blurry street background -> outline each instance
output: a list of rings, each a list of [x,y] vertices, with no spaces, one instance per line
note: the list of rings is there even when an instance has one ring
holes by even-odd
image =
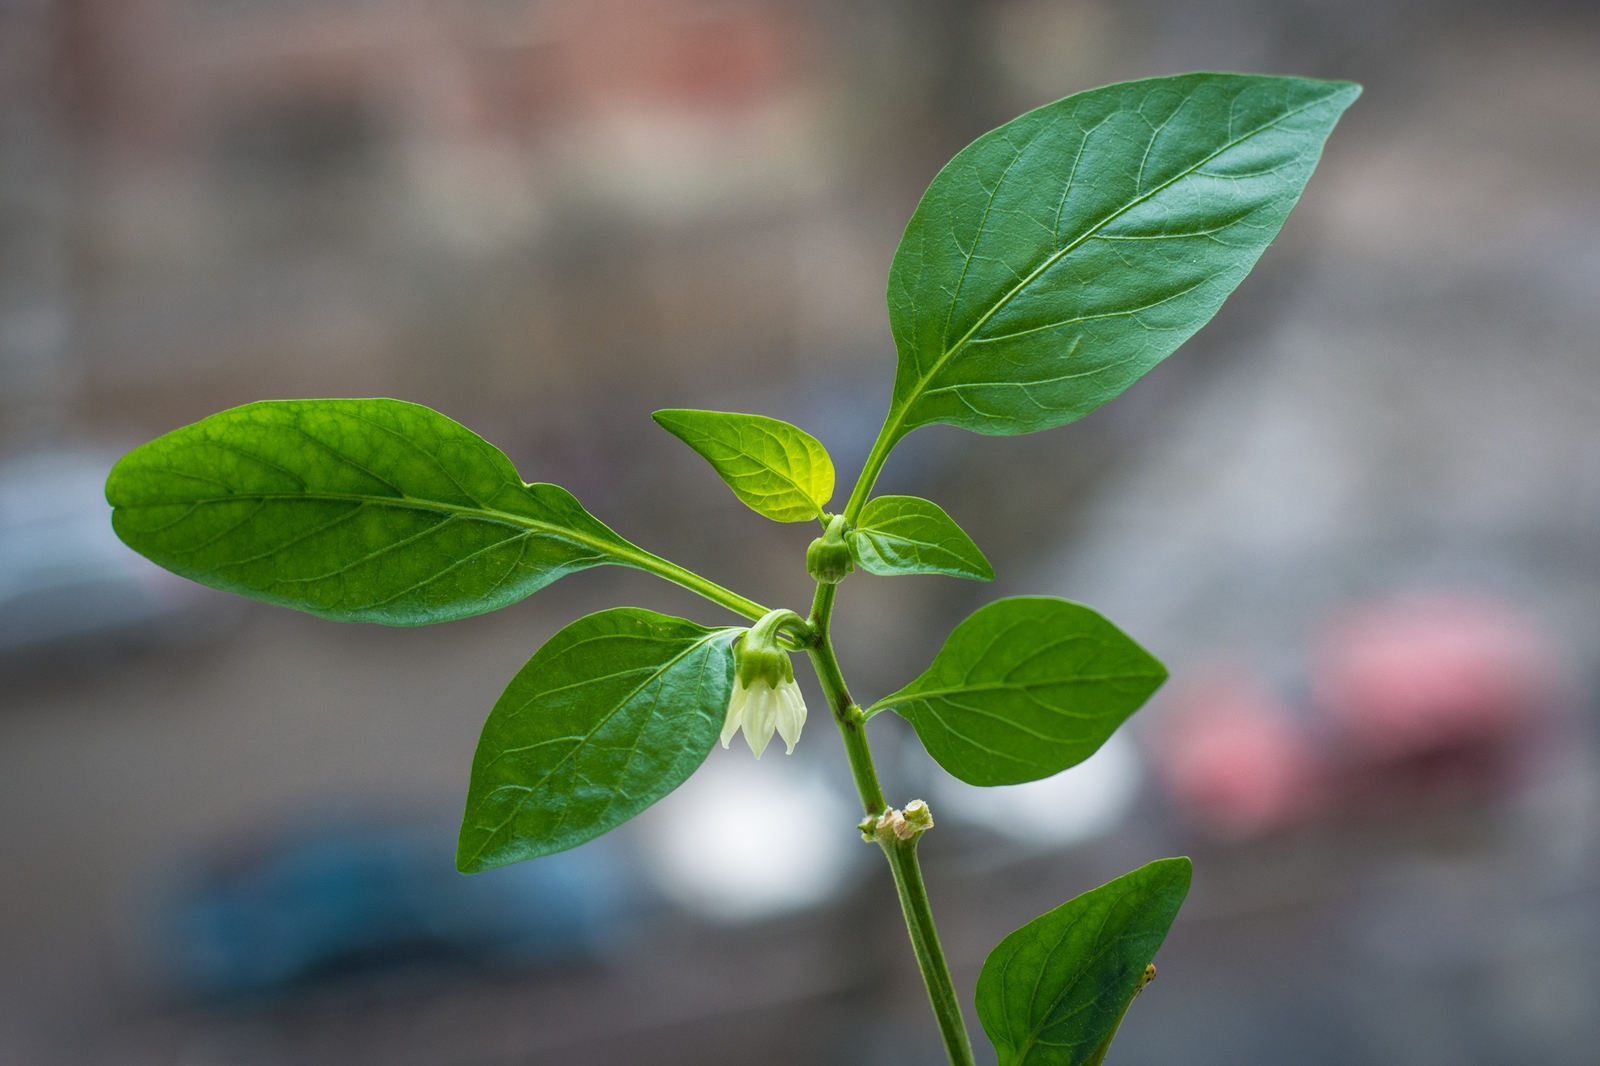
[[[842,589],[837,641],[856,696],[876,699],[916,674],[963,615],[1000,595],[1049,592],[1097,606],[1173,668],[1166,689],[1091,761],[1046,783],[980,792],[943,776],[890,714],[871,727],[891,802],[926,797],[940,822],[921,849],[962,999],[1002,935],[1075,894],[1160,855],[1193,855],[1195,887],[1110,1058],[1118,1066],[1591,1066],[1600,1028],[1600,9],[1575,0],[6,0],[0,3],[0,1062],[25,1066],[486,1066],[497,1063],[919,1065],[943,1060],[885,869],[860,837],[844,758],[820,704],[794,757],[716,750],[691,783],[620,831],[575,851],[469,879],[453,874],[453,836],[478,731],[501,688],[547,636],[581,613],[627,603],[722,623],[719,610],[651,577],[610,567],[578,574],[498,614],[421,630],[346,626],[209,592],[146,565],[112,537],[100,486],[121,451],[223,408],[265,398],[386,395],[431,405],[503,447],[527,479],[561,483],[620,534],[767,603],[804,607],[809,526],[776,526],[745,510],[700,459],[649,421],[662,406],[760,412],[797,423],[827,443],[847,488],[878,429],[895,367],[883,289],[900,230],[938,167],[975,136],[1033,106],[1109,81],[1208,68],[1352,78],[1366,84],[1281,237],[1212,324],[1127,394],[1073,426],[1017,439],[924,428],[900,446],[879,487],[938,500],[989,555],[996,583],[854,575]]]

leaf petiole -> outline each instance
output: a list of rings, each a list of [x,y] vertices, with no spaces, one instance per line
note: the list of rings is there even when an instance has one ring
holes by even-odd
[[[623,564],[656,575],[690,590],[713,602],[753,621],[758,620],[769,613],[769,609],[716,583],[686,568],[641,549],[635,548],[633,553],[616,553]]]
[[[889,454],[903,434],[897,435],[900,420],[895,409],[891,408],[861,472],[858,477],[843,513],[850,524],[855,525],[880,474]]]

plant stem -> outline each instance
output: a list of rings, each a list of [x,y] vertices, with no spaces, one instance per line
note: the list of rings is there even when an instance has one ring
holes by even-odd
[[[974,1059],[960,1006],[938,936],[916,852],[920,835],[905,841],[890,839],[882,844],[889,861],[901,902],[907,927],[951,1063],[957,1066],[973,1066]]]
[[[892,872],[912,944],[952,1066],[974,1066],[974,1057],[951,977],[939,940],[916,853],[917,838],[903,841],[890,837],[881,843]],[[830,621],[837,585],[818,584],[811,613],[812,643],[807,650],[842,737],[861,802],[867,817],[877,819],[888,807],[874,768],[862,710],[850,697],[831,644]]]
[[[737,614],[756,621],[769,612],[767,608],[675,563],[655,555],[611,533],[607,536],[575,530],[524,516],[486,508],[455,506],[427,500],[427,508],[451,514],[490,518],[541,535],[554,534],[592,549],[598,557],[595,561],[611,562],[649,572],[689,589]],[[359,502],[361,497],[319,492],[318,499]]]
[[[885,421],[853,488],[843,513],[850,524],[854,525],[872,490],[890,452],[898,441],[899,419],[892,416]]]
[[[858,705],[850,697],[831,644],[829,625],[836,586],[818,583],[811,614],[812,644],[807,650],[841,735],[857,789],[866,813],[875,817],[882,814],[888,806],[877,777],[865,730],[865,720]]]
[[[632,550],[624,552],[615,548],[610,549],[621,563],[656,575],[690,590],[731,611],[756,621],[769,613],[767,608],[685,568],[630,544]]]

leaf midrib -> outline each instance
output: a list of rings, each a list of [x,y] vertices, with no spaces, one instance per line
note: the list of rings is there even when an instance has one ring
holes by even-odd
[[[469,517],[542,533],[555,535],[621,558],[642,559],[650,555],[641,549],[633,548],[619,537],[612,542],[581,532],[570,526],[564,526],[483,506],[471,507],[411,496],[395,497],[352,493],[302,492],[298,493],[234,493],[222,496],[188,500],[174,500],[161,503],[122,504],[118,509],[132,510],[178,504],[198,505],[239,501],[314,501],[386,506],[447,514],[456,517]]]
[[[734,446],[720,439],[702,436],[702,440],[728,448],[732,454],[720,460],[713,459],[703,450],[690,442],[686,441],[715,465],[719,462],[725,465],[736,459],[746,459],[758,468],[754,471],[741,473],[729,471],[730,476],[742,479],[758,477],[762,471],[772,475],[789,488],[778,492],[763,492],[747,489],[743,490],[753,495],[767,497],[780,496],[786,491],[798,494],[812,507],[818,506],[812,493],[792,476],[780,470],[765,459],[746,449],[742,441]],[[778,444],[786,459],[792,461],[793,457],[779,440]]]
[[[791,491],[801,497],[807,510],[821,517],[825,500],[819,502],[817,496],[790,474],[786,473],[747,448],[742,434],[732,443],[703,429],[697,431],[690,423],[668,419],[664,421],[657,417],[657,422],[702,456],[726,477],[742,480],[758,476],[764,470],[789,487],[778,492],[754,491],[747,487],[735,488],[736,492],[758,497],[765,501]],[[796,457],[778,434],[758,424],[753,427],[775,444],[788,463],[794,464]],[[685,434],[695,435],[703,443],[719,445],[733,453],[720,461],[715,459]],[[740,458],[753,462],[759,470],[746,473],[724,472],[721,465]],[[802,436],[798,443],[806,453],[805,458],[815,471],[818,458],[811,446],[814,441],[808,443],[799,427],[789,427]],[[826,450],[822,448],[822,458],[832,466]]]
[[[1089,682],[1107,682],[1158,676],[1153,673],[1075,674],[1072,678],[1029,682],[998,682],[913,691],[902,691],[875,703],[867,709],[867,713],[890,709],[898,705],[926,699],[942,698],[964,693],[1003,691],[1028,691],[1034,688]]]
[[[1049,268],[1085,243],[1113,221],[1196,171],[1222,154],[1258,135],[1325,102],[1333,94],[1329,93],[1297,109],[1288,112],[1224,144],[1211,153],[1146,193],[1135,198],[1097,222],[1076,239],[1052,254],[989,308],[979,319],[954,345],[942,352],[927,373],[920,376],[916,385],[903,403],[897,403],[890,423],[893,434],[898,434],[908,412],[922,395],[928,383],[970,342],[972,338],[988,321]]]

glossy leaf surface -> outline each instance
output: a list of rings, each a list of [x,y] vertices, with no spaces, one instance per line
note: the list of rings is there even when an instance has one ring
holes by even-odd
[[[855,527],[846,538],[854,561],[869,573],[882,576],[918,574],[940,574],[990,581],[994,576],[992,567],[968,535],[939,506],[927,500],[906,496],[879,496],[868,501]]]
[[[704,761],[723,724],[733,684],[733,642],[743,629],[707,629],[691,622],[636,608],[618,608],[586,616],[559,631],[522,667],[491,711],[474,758],[457,862],[462,872],[474,872],[570,848],[612,829],[676,788]]]
[[[654,412],[655,421],[707,459],[743,503],[764,516],[784,523],[818,518],[833,492],[835,479],[834,465],[820,441],[791,424],[764,416],[720,412],[676,409]]]
[[[1158,860],[1065,903],[1007,936],[986,959],[977,983],[976,1010],[997,1052],[1000,1066],[1083,1066],[1091,1061],[1113,1031],[1167,933],[1190,887],[1191,865],[1187,857]]]
[[[1193,74],[1117,84],[1081,93],[1034,110],[979,138],[940,170],[909,223],[889,273],[889,311],[899,359],[888,429],[891,441],[922,425],[941,421],[990,435],[1024,433],[1072,422],[1123,391],[1208,321],[1274,238],[1308,180],[1334,123],[1361,91],[1354,83],[1237,74]]]
[[[167,569],[208,585],[338,620],[417,625],[483,613],[519,600],[566,574],[602,563],[634,565],[654,559],[590,516],[567,490],[548,484],[526,485],[504,454],[467,428],[426,407],[389,399],[263,401],[223,412],[142,445],[117,463],[106,484],[116,532],[128,545]]]
[[[870,707],[868,714],[891,708],[910,721],[929,753],[950,774],[973,785],[1010,785],[1047,777],[1087,759],[1166,679],[1166,670],[1157,660],[1098,613],[1080,604],[1049,597],[1018,597],[998,600],[976,611],[954,630],[927,671],[907,686]]]

